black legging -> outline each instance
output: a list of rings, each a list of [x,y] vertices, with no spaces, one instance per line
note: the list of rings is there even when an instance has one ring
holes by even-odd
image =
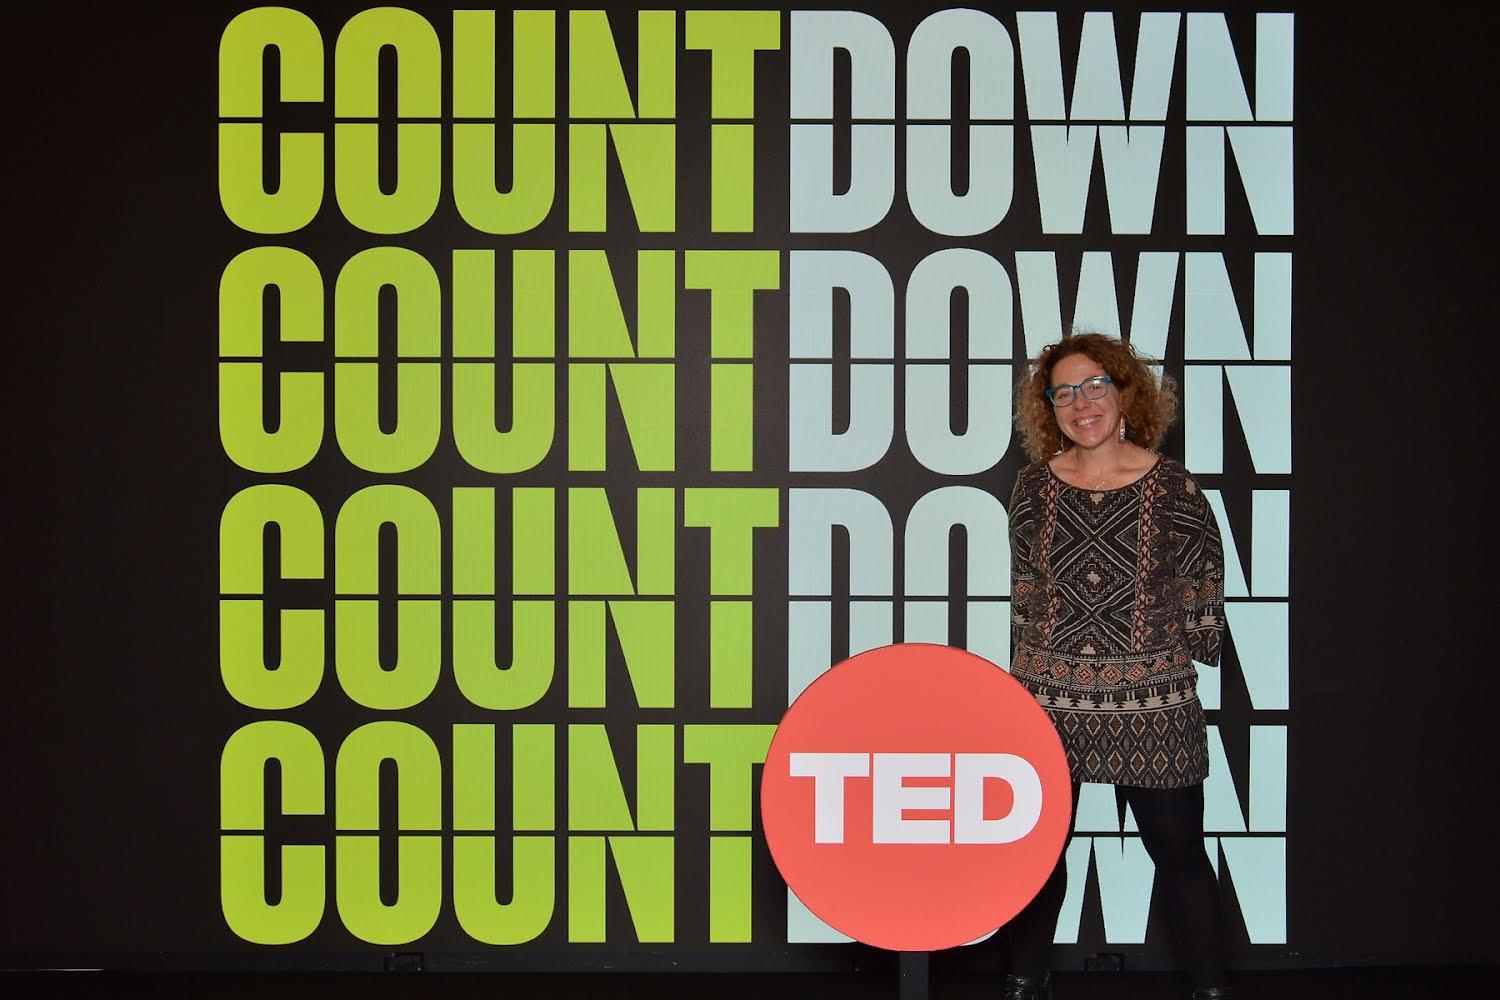
[[[1136,819],[1144,845],[1156,868],[1156,885],[1195,989],[1223,985],[1225,957],[1218,882],[1204,848],[1203,817],[1203,790],[1201,784],[1177,789],[1154,789],[1120,786]],[[1011,970],[1020,975],[1040,976],[1050,967],[1049,956],[1067,884],[1066,864],[1061,859],[1037,897],[1006,926]],[[1072,788],[1075,813],[1080,786],[1075,783]]]

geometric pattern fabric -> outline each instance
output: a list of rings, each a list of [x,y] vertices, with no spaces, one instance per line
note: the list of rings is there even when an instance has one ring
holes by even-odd
[[[1157,788],[1183,787],[1203,782],[1208,772],[1206,728],[1196,689],[1195,661],[1217,666],[1224,632],[1222,545],[1213,509],[1181,464],[1163,456],[1136,482],[1113,490],[1088,490],[1063,482],[1045,461],[1031,464],[1019,474],[1009,508],[1012,562],[1013,676],[1033,693],[1058,727],[1074,780]]]

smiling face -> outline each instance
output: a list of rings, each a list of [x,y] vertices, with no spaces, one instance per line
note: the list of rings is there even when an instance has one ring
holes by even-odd
[[[1093,448],[1116,437],[1121,416],[1120,395],[1117,385],[1109,384],[1105,395],[1098,399],[1089,399],[1083,391],[1075,392],[1072,405],[1056,407],[1054,413],[1059,427],[1065,437],[1082,448]],[[1050,382],[1052,386],[1076,385],[1094,377],[1108,374],[1104,368],[1086,354],[1074,353],[1061,358],[1053,365]]]

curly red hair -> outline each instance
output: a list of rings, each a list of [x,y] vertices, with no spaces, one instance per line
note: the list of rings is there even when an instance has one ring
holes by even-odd
[[[1074,333],[1043,349],[1031,365],[1029,375],[1017,384],[1014,414],[1026,453],[1032,461],[1040,461],[1073,445],[1062,433],[1046,391],[1052,384],[1052,370],[1059,360],[1075,354],[1085,355],[1105,370],[1120,393],[1127,439],[1143,447],[1156,450],[1176,415],[1177,401],[1173,381],[1163,373],[1159,382],[1150,369],[1151,361],[1136,352],[1132,346],[1116,338],[1096,333]]]

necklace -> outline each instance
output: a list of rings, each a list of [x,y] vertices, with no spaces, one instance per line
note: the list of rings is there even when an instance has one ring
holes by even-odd
[[[1103,474],[1084,474],[1083,469],[1075,468],[1068,471],[1079,480],[1080,488],[1097,491],[1111,488],[1111,483],[1120,477],[1121,469],[1116,469]]]
[[[1073,477],[1072,481],[1065,479],[1061,481],[1077,488],[1094,493],[1096,503],[1103,500],[1102,491],[1117,489],[1140,481],[1140,477],[1135,475],[1138,469],[1120,464],[1103,473],[1086,473],[1076,465],[1069,469],[1060,470]]]

